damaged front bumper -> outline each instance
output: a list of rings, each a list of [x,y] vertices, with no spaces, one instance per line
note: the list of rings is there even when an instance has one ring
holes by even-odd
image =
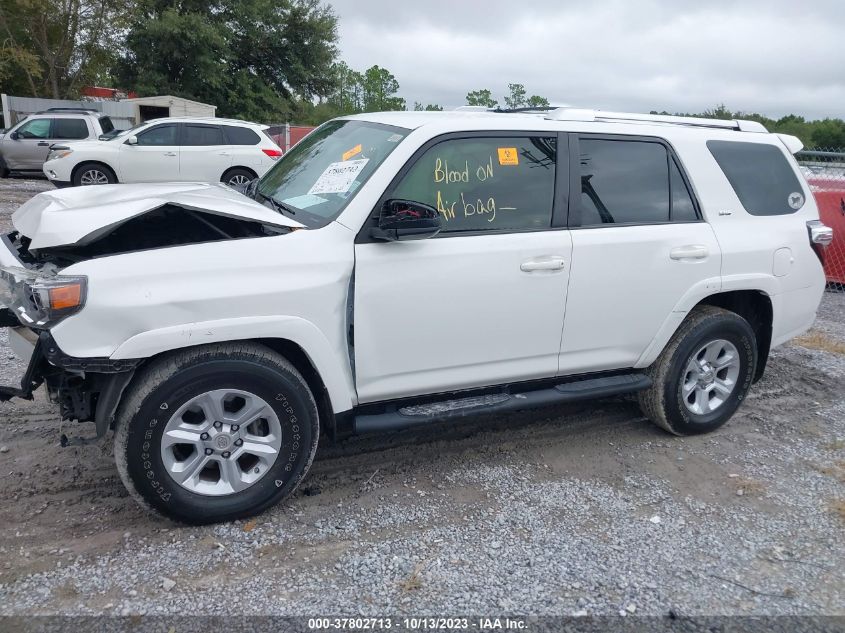
[[[9,386],[0,386],[0,402],[16,398],[32,400],[34,391],[46,382],[49,399],[59,406],[62,419],[83,422],[94,421],[98,438],[103,436],[112,425],[120,397],[134,375],[142,359],[79,358],[66,355],[58,346],[49,331],[38,332],[22,325],[13,312],[7,308],[0,308],[0,327],[8,328],[10,346],[18,357],[29,362],[19,385]]]

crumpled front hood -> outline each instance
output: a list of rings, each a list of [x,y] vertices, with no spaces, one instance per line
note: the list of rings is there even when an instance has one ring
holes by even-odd
[[[29,248],[33,250],[78,244],[83,245],[95,240],[127,220],[167,205],[263,223],[271,226],[299,228],[303,225],[272,210],[221,183],[164,183],[160,184],[125,184],[77,187],[40,193],[19,207],[11,217],[14,228],[31,240]]]

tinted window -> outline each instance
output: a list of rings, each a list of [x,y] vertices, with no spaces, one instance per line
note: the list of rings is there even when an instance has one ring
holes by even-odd
[[[671,201],[671,221],[675,222],[692,221],[696,220],[697,216],[694,204],[689,191],[683,179],[680,171],[674,159],[669,158]]]
[[[655,142],[580,138],[581,191],[580,207],[582,227],[607,224],[681,222],[698,220],[695,205],[677,164],[664,145]]]
[[[221,145],[225,144],[222,132],[219,126],[195,124],[185,124],[183,127],[183,137],[181,145],[186,146],[204,146]]]
[[[111,120],[108,116],[104,116],[99,118],[99,123],[102,130],[103,134],[107,134],[114,130],[114,126]]]
[[[22,125],[16,131],[21,138],[40,139],[44,139],[49,138],[50,130],[51,120],[42,118],[43,119],[33,119],[26,122]]]
[[[551,223],[555,177],[556,139],[552,137],[510,138],[474,138],[445,141],[427,150],[410,169],[390,197],[416,201],[432,206],[442,214],[444,232],[487,230],[515,230],[548,228]]]
[[[224,125],[222,127],[225,133],[226,139],[228,144],[237,145],[254,145],[258,144],[260,139],[257,133],[249,128]]]
[[[55,119],[53,123],[53,132],[52,137],[55,139],[84,139],[88,137],[88,128],[84,119]]]
[[[170,124],[168,125],[159,125],[148,129],[142,132],[137,135],[138,145],[145,146],[176,146],[176,125]]]
[[[783,153],[778,147],[766,144],[729,141],[708,141],[707,146],[727,178],[746,211],[754,215],[779,215],[793,213],[803,206],[804,198],[802,187]]]

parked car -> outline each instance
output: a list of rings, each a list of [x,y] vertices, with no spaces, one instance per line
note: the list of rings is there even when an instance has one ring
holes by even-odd
[[[232,185],[242,185],[264,174],[282,154],[281,150],[264,132],[267,126],[236,120],[212,118],[167,118],[154,120],[100,141],[55,145],[43,167],[44,174],[58,187],[123,183],[180,182],[222,182]]]
[[[0,244],[2,319],[13,348],[30,362],[21,386],[2,388],[3,397],[28,397],[43,382],[64,419],[92,423],[98,436],[113,428],[115,456],[123,483],[142,504],[179,521],[205,523],[249,516],[289,496],[308,472],[321,434],[335,437],[627,393],[637,394],[643,413],[668,432],[682,436],[713,431],[727,422],[764,371],[770,351],[811,326],[826,283],[816,250],[833,238],[821,222],[810,189],[789,154],[801,148],[797,138],[769,133],[758,123],[597,112],[564,108],[545,113],[409,112],[363,114],[329,121],[303,140],[242,194],[220,183],[107,186],[40,193],[13,213],[14,230]]]
[[[95,110],[68,108],[52,108],[29,116],[7,130],[0,137],[0,177],[7,177],[10,171],[33,172],[41,172],[50,151],[50,146],[57,142],[76,140],[95,140],[100,136],[111,132],[115,129],[111,119]]]
[[[845,167],[824,169],[813,171],[805,170],[805,174],[815,197],[819,210],[821,221],[834,230],[834,238],[824,258],[824,268],[827,280],[831,284],[845,285]]]

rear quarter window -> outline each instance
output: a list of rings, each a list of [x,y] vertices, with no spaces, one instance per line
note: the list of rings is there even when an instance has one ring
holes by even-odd
[[[228,144],[235,145],[255,145],[260,142],[260,138],[256,132],[248,128],[236,126],[223,125],[222,128],[226,137]]]
[[[777,147],[769,144],[732,141],[718,141],[712,140],[707,142],[707,147],[724,173],[744,208],[749,214],[761,216],[784,215],[794,213],[802,207],[805,200],[802,186],[783,152]]]

